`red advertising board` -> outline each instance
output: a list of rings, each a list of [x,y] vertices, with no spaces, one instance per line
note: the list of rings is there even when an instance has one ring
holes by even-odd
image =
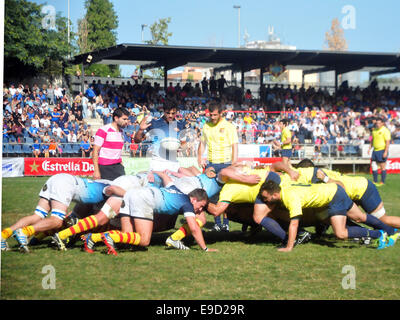
[[[88,176],[93,175],[94,169],[93,163],[91,158],[25,158],[24,168],[25,176],[48,176],[57,174],[62,173],[68,173],[74,175],[84,176]]]
[[[400,158],[390,158],[392,159],[388,159],[386,163],[386,169],[388,174],[399,174],[400,172]],[[370,166],[370,173],[372,173],[372,169]],[[381,170],[379,168],[378,172],[380,173]]]
[[[238,162],[251,162],[255,165],[262,164],[271,164],[282,160],[282,158],[277,157],[275,158],[238,158]]]

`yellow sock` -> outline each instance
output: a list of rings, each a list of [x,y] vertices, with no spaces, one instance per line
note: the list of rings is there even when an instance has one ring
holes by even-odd
[[[59,232],[59,236],[61,240],[63,240],[75,234],[84,232],[85,231],[92,229],[98,226],[98,222],[96,216],[92,215],[88,217],[83,219],[78,220],[78,223],[70,227]]]
[[[33,235],[35,232],[34,227],[32,226],[27,226],[23,228],[22,227],[22,232],[27,236],[29,237]]]
[[[181,240],[186,237],[186,236],[191,234],[190,228],[189,227],[187,223],[185,223],[181,228],[171,235],[172,240]],[[204,225],[201,220],[197,219],[195,220],[201,229],[203,225]]]
[[[138,233],[134,232],[129,232],[125,233],[118,231],[112,231],[114,232],[109,232],[110,237],[112,238],[115,243],[125,243],[134,245],[138,245],[140,242],[140,236]]]
[[[1,233],[1,237],[5,240],[7,239],[12,235],[13,231],[12,232],[11,228],[8,228],[4,229]]]
[[[101,233],[93,233],[91,237],[92,241],[95,243],[100,242],[102,241],[101,237]]]

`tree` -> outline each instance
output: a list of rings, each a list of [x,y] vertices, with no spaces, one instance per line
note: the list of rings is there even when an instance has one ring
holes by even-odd
[[[168,31],[168,26],[171,21],[170,17],[166,18],[162,18],[155,22],[150,26],[150,31],[152,36],[152,40],[146,40],[145,43],[153,45],[168,45],[169,39],[172,35],[172,33]],[[151,72],[154,78],[158,78],[159,77],[163,78],[164,76],[164,70],[160,68],[156,68],[158,69],[152,69]]]
[[[118,26],[118,19],[112,3],[108,0],[86,0],[85,4],[86,14],[84,18],[80,20],[78,33],[79,37],[78,42],[80,53],[83,53],[116,45],[117,37],[116,30]],[[107,76],[116,77],[120,75],[120,70],[118,65],[107,65],[93,64],[88,67],[85,72],[87,74],[93,73],[97,76]]]
[[[340,24],[339,20],[336,18],[332,20],[330,31],[331,32],[326,32],[325,35],[325,42],[327,43],[328,49],[328,50],[337,51],[346,51],[348,48],[346,40],[344,37],[344,31]]]
[[[78,43],[79,53],[85,53],[90,51],[88,41],[88,33],[89,35],[88,27],[88,23],[86,19],[87,18],[83,18],[78,20]]]
[[[171,37],[173,33],[168,32],[168,25],[171,21],[170,17],[166,18],[162,18],[157,21],[159,22],[154,22],[150,27],[150,31],[152,36],[152,40],[148,40],[144,42],[154,45],[158,45],[160,44],[164,45],[168,45],[169,37]]]
[[[54,16],[54,26],[47,28],[45,22],[46,16],[42,11],[43,6],[26,0],[7,0],[5,4],[4,39],[4,70],[5,78],[17,77],[21,79],[29,76],[33,76],[42,73],[52,76],[62,73],[63,65],[66,61],[71,50],[74,50],[74,46],[68,44],[67,29],[67,19],[58,14]],[[70,39],[74,40],[74,34],[72,34]]]

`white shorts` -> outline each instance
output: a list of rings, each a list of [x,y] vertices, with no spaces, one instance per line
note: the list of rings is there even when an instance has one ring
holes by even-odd
[[[178,172],[180,165],[178,161],[172,161],[168,160],[158,157],[152,157],[151,161],[150,162],[150,170],[155,171],[163,171],[168,169],[169,170],[174,172]]]
[[[119,187],[125,190],[126,191],[133,188],[139,188],[145,186],[147,183],[147,179],[138,177],[139,176],[133,175],[125,175],[119,177],[112,181],[111,185],[114,185]]]
[[[77,188],[77,182],[75,177],[71,175],[67,174],[58,174],[49,178],[43,187],[38,196],[50,200],[54,200],[62,203],[67,206],[69,206],[71,202],[74,198]]]
[[[129,190],[125,195],[122,202],[120,210],[120,214],[128,215],[135,218],[150,220],[154,220],[154,209],[156,204],[154,194],[151,188],[143,187]]]
[[[188,194],[194,190],[200,188],[202,188],[202,185],[198,177],[192,176],[194,177],[182,177],[174,180],[174,184],[182,193],[187,194]]]

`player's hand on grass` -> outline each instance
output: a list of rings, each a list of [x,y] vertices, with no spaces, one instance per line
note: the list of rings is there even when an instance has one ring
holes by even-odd
[[[208,248],[209,249],[205,252],[218,252],[218,249]]]

